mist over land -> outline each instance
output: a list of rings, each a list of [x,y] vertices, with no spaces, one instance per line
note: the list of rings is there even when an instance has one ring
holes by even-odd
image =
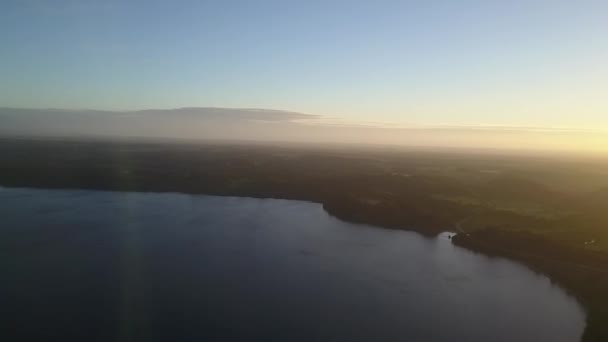
[[[531,127],[479,126],[472,127],[460,126],[420,125],[416,126],[348,121],[316,115],[280,110],[200,107],[173,109],[155,109],[126,111],[0,108],[0,136],[21,137],[66,137],[123,138],[238,141],[294,143],[323,143],[470,148],[516,150],[521,152],[540,151],[555,151],[591,154],[604,154],[608,149],[608,134],[600,130]]]

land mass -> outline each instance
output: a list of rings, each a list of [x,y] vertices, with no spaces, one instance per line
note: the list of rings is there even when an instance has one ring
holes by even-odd
[[[18,187],[67,188],[129,191],[166,192],[306,200],[321,203],[330,214],[347,221],[371,224],[388,228],[412,230],[431,236],[447,230],[458,232],[453,240],[455,244],[486,254],[511,258],[547,275],[579,299],[587,310],[587,325],[582,341],[608,341],[608,161],[596,159],[527,156],[494,152],[351,146],[276,146],[257,144],[134,141],[31,139],[0,139],[0,185]]]

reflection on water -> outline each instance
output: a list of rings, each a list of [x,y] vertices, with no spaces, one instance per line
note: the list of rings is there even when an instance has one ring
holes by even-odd
[[[182,195],[15,189],[0,191],[0,265],[5,274],[0,287],[3,305],[2,320],[14,329],[0,331],[2,340],[21,340],[31,336],[47,340],[128,341],[432,341],[578,341],[584,327],[584,315],[578,303],[544,277],[506,259],[488,258],[452,245],[446,233],[432,240],[413,233],[345,223],[328,216],[319,205],[307,202]]]

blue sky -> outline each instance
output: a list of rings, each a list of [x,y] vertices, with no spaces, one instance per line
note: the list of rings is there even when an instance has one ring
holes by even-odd
[[[608,128],[608,1],[599,1],[285,1],[176,1],[0,0],[0,106],[46,108],[142,109],[193,106],[248,107],[291,110],[352,120],[391,122],[408,125],[476,125]]]

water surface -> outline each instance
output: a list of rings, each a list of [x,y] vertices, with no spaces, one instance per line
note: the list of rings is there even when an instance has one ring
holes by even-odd
[[[584,328],[584,314],[579,304],[547,278],[502,258],[489,258],[452,245],[446,235],[431,239],[409,232],[345,223],[329,216],[319,204],[295,201],[184,195],[0,188],[0,268],[3,274],[0,285],[1,319],[12,328],[0,331],[1,340],[114,341],[467,341],[578,342]]]

